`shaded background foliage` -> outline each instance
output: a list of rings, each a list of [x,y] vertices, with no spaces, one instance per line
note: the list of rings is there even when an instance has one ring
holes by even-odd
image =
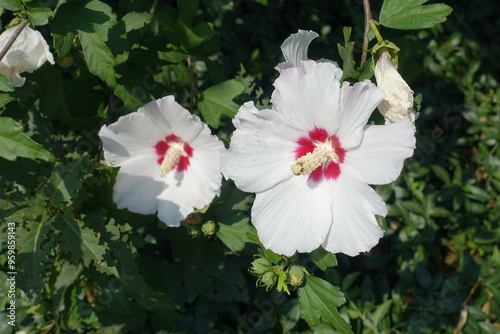
[[[247,271],[258,246],[235,238],[235,230],[253,231],[247,223],[252,196],[238,191],[230,182],[224,185],[221,197],[206,210],[191,217],[189,227],[167,228],[153,216],[143,216],[116,209],[111,194],[116,171],[99,163],[102,158],[97,132],[101,125],[115,120],[150,101],[169,94],[208,122],[222,138],[233,130],[228,116],[213,114],[211,86],[231,80],[225,87],[230,94],[224,101],[227,115],[235,112],[235,104],[251,99],[267,106],[277,72],[272,68],[282,60],[279,44],[298,29],[311,29],[321,34],[312,44],[309,54],[312,59],[326,58],[340,62],[336,43],[343,43],[342,26],[352,26],[356,62],[360,60],[363,23],[362,1],[275,1],[201,0],[197,11],[181,10],[175,1],[159,1],[153,14],[148,14],[154,1],[100,1],[106,5],[100,15],[88,15],[90,25],[105,36],[116,62],[116,78],[98,76],[85,59],[79,39],[72,39],[66,54],[58,54],[56,66],[46,65],[28,77],[26,85],[9,94],[18,100],[5,104],[1,116],[9,116],[22,123],[26,132],[59,159],[54,163],[18,159],[13,162],[0,160],[2,238],[6,235],[7,221],[18,222],[17,284],[21,291],[16,322],[29,333],[165,333],[334,332],[326,323],[312,329],[300,318],[297,296],[255,287],[256,278]],[[424,31],[400,31],[382,28],[382,34],[401,48],[399,70],[416,93],[423,95],[417,126],[417,149],[397,182],[376,189],[390,207],[388,217],[379,220],[387,234],[371,252],[353,258],[337,254],[338,266],[323,272],[304,255],[297,260],[310,271],[341,287],[348,301],[338,310],[349,319],[355,333],[499,333],[500,253],[499,203],[500,177],[499,129],[500,123],[498,46],[495,42],[500,32],[500,5],[493,1],[446,1],[455,10],[445,23]],[[49,24],[37,27],[54,46],[58,43],[54,34],[64,34],[64,18],[56,15]],[[31,6],[56,8],[56,1],[30,1]],[[6,244],[2,242],[2,283],[6,278]],[[10,331],[5,312],[0,314],[0,331]],[[175,23],[179,9],[182,13],[187,30]],[[13,18],[10,11],[4,11],[1,18],[4,26]],[[375,20],[382,1],[371,1]],[[2,287],[0,306],[4,309],[8,300]],[[69,1],[63,6],[78,6],[83,2]],[[214,233],[207,221],[213,221],[218,231]]]

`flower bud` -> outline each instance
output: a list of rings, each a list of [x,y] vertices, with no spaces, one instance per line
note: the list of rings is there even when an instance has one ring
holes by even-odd
[[[413,92],[398,72],[389,52],[384,51],[380,55],[374,67],[374,73],[378,87],[384,91],[386,98],[379,104],[378,109],[385,118],[386,124],[390,123],[394,123],[401,120],[405,117],[409,117],[414,124],[417,115],[413,108],[414,101],[413,96]]]
[[[269,271],[265,273],[257,280],[257,285],[260,286],[266,286],[266,290],[268,290],[274,286],[276,282],[278,277],[276,273],[272,271]]]
[[[267,271],[269,271],[272,264],[268,259],[264,258],[258,258],[252,262],[252,265],[251,272],[255,274],[262,274],[266,272]]]
[[[216,231],[216,224],[212,221],[208,221],[201,226],[201,230],[205,236],[212,236]]]
[[[49,50],[49,46],[41,34],[41,33],[26,26],[18,36],[3,58],[0,62],[0,73],[8,77],[12,82],[15,87],[20,87],[24,85],[25,79],[19,74],[26,71],[30,73],[37,69],[47,61],[54,65],[53,56]],[[0,36],[0,51],[4,48],[19,26],[13,26],[4,31]]]
[[[298,286],[302,284],[304,280],[304,276],[305,274],[303,269],[299,266],[293,265],[288,270],[289,283],[293,286]]]

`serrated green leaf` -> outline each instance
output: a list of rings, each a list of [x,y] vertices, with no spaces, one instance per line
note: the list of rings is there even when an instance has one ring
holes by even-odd
[[[351,27],[344,27],[343,29],[344,43],[343,47],[339,42],[337,45],[340,57],[343,59],[343,73],[341,81],[343,81],[347,78],[354,78],[356,73],[355,72],[355,63],[353,53],[355,43],[350,40],[352,29]]]
[[[22,10],[23,8],[23,6],[21,0],[0,0],[0,7],[4,8],[11,11],[15,11]]]
[[[22,125],[10,118],[4,117],[0,117],[0,156],[11,161],[15,161],[18,157],[22,157],[34,160],[38,159],[46,161],[54,161],[55,157],[48,151],[43,148],[43,146],[37,143],[23,133]]]
[[[346,302],[344,295],[340,292],[339,288],[322,279],[312,276],[307,276],[306,284],[298,289],[298,296],[301,307],[301,316],[311,327],[315,327],[321,322],[326,322],[342,333],[349,333],[353,334],[351,327],[340,315],[337,310],[337,308]]]
[[[78,31],[78,36],[80,40],[87,65],[90,72],[98,76],[110,86],[115,88],[116,84],[116,78],[114,66],[117,65],[113,55],[108,47],[97,33],[89,33],[82,31]]]
[[[28,17],[31,23],[35,26],[47,25],[49,17],[52,15],[52,11],[50,8],[44,7],[37,7],[33,8],[29,8],[29,12]]]
[[[200,111],[206,123],[215,128],[219,127],[220,123],[220,118],[222,114],[226,115],[232,118],[235,116],[239,107],[233,100],[233,99],[244,92],[245,88],[243,84],[233,79],[231,79],[209,88],[202,92],[202,98],[199,104]]]
[[[430,28],[439,23],[446,21],[446,17],[452,12],[452,8],[442,3],[423,5],[429,0],[385,0],[382,6],[379,21],[380,24],[384,26],[396,29],[419,29]]]
[[[337,266],[337,260],[335,255],[334,254],[327,251],[321,247],[320,247],[315,250],[309,253],[309,256],[319,268],[323,271],[330,267],[334,267]]]
[[[124,22],[125,26],[125,32],[129,32],[134,30],[141,29],[146,23],[148,21],[152,19],[153,15],[152,13],[142,12],[130,12],[123,16],[122,21]]]
[[[47,185],[46,192],[45,190],[47,196],[50,196],[50,200],[56,207],[60,206],[62,202],[67,202],[71,201],[71,199],[76,197],[77,193],[81,186],[77,180],[79,172],[77,169],[68,167],[61,164],[57,164],[54,169]]]
[[[57,229],[62,232],[61,239],[66,242],[65,249],[69,250],[77,260],[82,260],[85,267],[89,267],[91,261],[99,262],[103,260],[103,256],[106,252],[106,246],[99,244],[99,238],[96,236],[94,231],[87,227],[84,227],[82,223],[74,218],[69,212],[66,212],[63,217],[58,217],[54,224]]]
[[[219,228],[216,234],[221,240],[231,251],[236,252],[243,250],[246,242],[250,242],[249,238],[247,237],[247,233],[256,233],[255,229],[250,224],[250,218],[245,215],[237,215],[221,220],[219,223]]]
[[[0,91],[7,92],[12,92],[16,89],[15,88],[12,83],[12,82],[9,78],[2,74],[0,74]]]

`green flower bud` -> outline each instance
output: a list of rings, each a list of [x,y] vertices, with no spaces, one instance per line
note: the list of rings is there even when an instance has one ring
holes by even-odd
[[[293,265],[288,270],[289,283],[293,286],[298,286],[302,284],[304,280],[305,273],[301,266]]]
[[[252,262],[252,265],[251,272],[255,274],[262,274],[270,270],[270,268],[272,265],[272,264],[268,259],[264,258],[258,258]]]
[[[276,282],[278,277],[277,277],[276,273],[272,272],[273,271],[269,271],[265,273],[257,280],[257,285],[260,286],[266,286],[266,291],[273,287]]]
[[[212,236],[216,231],[216,224],[212,221],[208,221],[201,226],[201,230],[205,236]]]

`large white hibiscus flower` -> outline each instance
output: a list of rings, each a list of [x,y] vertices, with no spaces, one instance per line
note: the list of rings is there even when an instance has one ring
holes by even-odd
[[[215,195],[220,193],[221,180],[220,165],[220,153],[223,148],[222,142],[212,135],[207,125],[176,102],[173,96],[168,96],[149,103],[135,112],[121,117],[117,122],[101,128],[99,135],[102,140],[105,160],[120,167],[114,187],[114,200],[119,208],[126,208],[133,212],[144,214],[152,214],[158,211],[158,217],[169,226],[177,226],[195,209],[200,209],[211,202]]]
[[[238,187],[244,191],[257,193],[252,210],[252,221],[264,246],[278,253],[289,256],[297,252],[309,252],[320,246],[331,252],[341,252],[352,256],[371,249],[383,235],[374,215],[384,216],[387,211],[384,202],[368,184],[385,184],[397,179],[402,169],[404,160],[413,154],[415,140],[411,122],[407,119],[388,125],[366,125],[370,114],[384,98],[384,93],[369,81],[353,84],[339,84],[342,72],[335,63],[305,60],[293,67],[283,68],[275,84],[275,90],[271,99],[273,110],[257,110],[251,101],[241,107],[233,122],[236,128],[231,140],[231,148],[222,154],[222,171],[225,177],[233,179]]]

